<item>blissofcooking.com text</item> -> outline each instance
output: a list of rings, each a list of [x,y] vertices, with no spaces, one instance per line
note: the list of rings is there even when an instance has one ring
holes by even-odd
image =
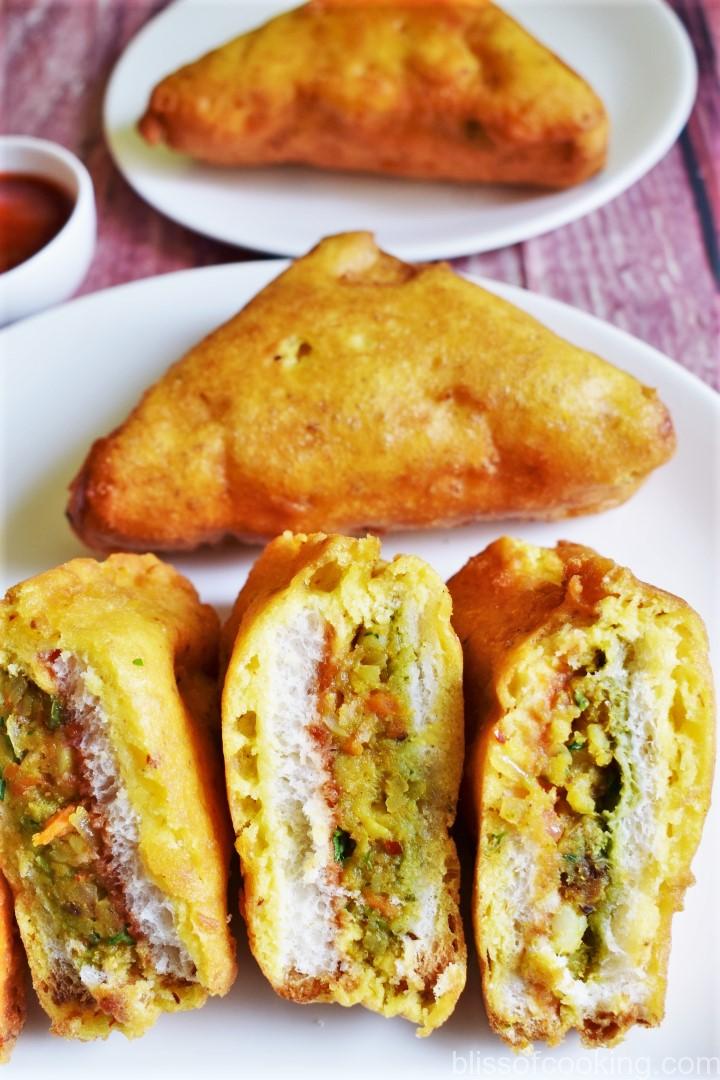
[[[463,1077],[522,1076],[533,1077],[551,1076],[590,1077],[636,1078],[673,1077],[709,1078],[720,1077],[720,1056],[667,1056],[660,1058],[628,1055],[604,1050],[597,1050],[575,1057],[537,1052],[516,1055],[492,1056],[482,1051],[452,1052],[450,1067],[452,1076]]]

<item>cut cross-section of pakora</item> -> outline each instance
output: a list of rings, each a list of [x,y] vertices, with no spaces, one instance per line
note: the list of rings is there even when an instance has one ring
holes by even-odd
[[[181,549],[219,540],[227,534],[255,541],[292,530],[407,529],[451,525],[485,517],[555,518],[601,510],[624,501],[674,451],[673,423],[655,392],[604,360],[563,340],[520,309],[454,273],[446,264],[411,266],[382,252],[366,232],[327,238],[262,290],[241,312],[199,344],[165,374],[115,432],[95,443],[73,485],[68,515],[80,538],[97,548]]]
[[[164,1011],[200,1006],[210,994],[225,994],[235,975],[234,951],[228,930],[226,900],[229,829],[219,792],[218,718],[216,674],[218,625],[214,611],[200,604],[191,584],[153,556],[117,555],[102,563],[80,558],[13,587],[0,605],[0,773],[4,781],[0,808],[0,868],[12,889],[16,916],[36,990],[56,1034],[84,1039],[107,1036],[113,1029],[139,1036]]]
[[[603,104],[586,81],[499,8],[485,0],[316,0],[279,16],[164,78],[155,88],[139,128],[150,144],[165,143],[200,160],[219,165],[250,165],[292,162],[330,168],[421,178],[517,183],[562,188],[584,181],[605,165],[609,124]]]
[[[253,952],[275,990],[294,1001],[361,1004],[386,1016],[403,1016],[427,1035],[451,1014],[465,981],[466,953],[458,904],[459,868],[454,844],[447,833],[454,819],[463,755],[461,649],[450,623],[450,595],[436,574],[419,559],[404,556],[382,563],[379,540],[285,534],[269,545],[252,570],[224,634],[229,659],[223,695],[223,738],[229,799],[243,871],[243,908]]]
[[[614,1044],[634,1024],[656,1026],[663,1017],[672,916],[682,905],[709,801],[714,751],[713,693],[703,621],[684,601],[637,580],[631,572],[579,545],[561,543],[554,551],[502,538],[468,563],[450,582],[454,624],[463,643],[468,739],[467,788],[479,828],[473,914],[488,1014],[494,1030],[516,1048],[538,1039],[555,1044],[573,1027],[587,1045]]]

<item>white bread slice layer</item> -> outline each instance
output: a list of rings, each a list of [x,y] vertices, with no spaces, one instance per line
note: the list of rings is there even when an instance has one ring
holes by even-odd
[[[307,730],[318,717],[317,671],[325,650],[324,622],[316,611],[299,610],[276,634],[266,656],[270,689],[264,723],[268,771],[275,781],[268,787],[266,813],[270,819],[282,823],[283,830],[293,842],[278,846],[277,885],[277,910],[279,917],[276,927],[279,964],[284,972],[296,971],[305,976],[318,976],[337,970],[341,961],[335,942],[337,905],[341,894],[327,857],[332,851],[333,814],[321,792],[329,779],[328,763]]]
[[[157,974],[168,974],[192,983],[197,972],[190,956],[180,939],[175,924],[175,911],[170,900],[149,877],[142,865],[138,850],[139,824],[119,774],[107,729],[107,718],[98,699],[86,689],[85,678],[88,673],[86,666],[69,652],[63,651],[49,666],[56,678],[73,718],[83,728],[78,747],[95,806],[103,818],[111,856],[111,872],[122,884],[123,897],[134,926],[149,946]],[[91,989],[103,975],[87,964],[80,967],[80,979]],[[59,942],[58,951],[74,964],[75,960]],[[86,951],[83,943],[78,943],[82,955]]]

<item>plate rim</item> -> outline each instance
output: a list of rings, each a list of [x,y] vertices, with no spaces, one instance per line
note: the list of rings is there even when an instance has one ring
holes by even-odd
[[[611,202],[634,185],[663,159],[677,140],[691,113],[698,91],[698,65],[694,49],[679,15],[663,0],[610,0],[610,5],[624,3],[641,6],[665,28],[669,39],[674,42],[677,57],[683,69],[682,90],[665,122],[663,138],[654,137],[642,153],[633,159],[618,175],[596,188],[581,184],[574,189],[576,197],[570,206],[551,208],[525,220],[493,232],[486,230],[484,237],[473,234],[472,239],[451,241],[449,246],[443,240],[403,241],[394,245],[403,257],[413,259],[457,258],[498,250],[539,237],[578,220]],[[246,250],[282,257],[297,257],[305,252],[295,243],[286,248],[272,240],[261,248],[234,239],[212,224],[200,227],[191,215],[173,210],[172,214],[156,199],[150,197],[134,169],[126,167],[122,150],[110,121],[110,112],[120,86],[123,66],[132,50],[164,20],[171,19],[177,8],[190,6],[199,0],[174,0],[144,24],[125,46],[114,65],[103,96],[102,113],[103,136],[115,167],[139,197],[162,216],[201,235]],[[577,7],[595,0],[571,0]]]

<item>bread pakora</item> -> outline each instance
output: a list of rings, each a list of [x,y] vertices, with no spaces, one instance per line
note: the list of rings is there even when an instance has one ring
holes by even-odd
[[[182,549],[234,535],[242,539],[271,538],[286,529],[354,531],[448,526],[483,517],[553,518],[601,510],[628,499],[648,473],[674,452],[674,433],[668,412],[653,391],[605,361],[561,339],[524,312],[454,273],[446,264],[411,266],[380,251],[368,232],[329,237],[263,289],[240,313],[196,346],[155,385],[115,433],[95,443],[72,487],[68,516],[81,539],[97,548]]]
[[[230,836],[211,761],[211,738],[219,736],[216,674],[218,626],[213,610],[200,604],[191,584],[153,556],[117,555],[102,563],[80,558],[15,586],[0,604],[0,688],[3,722],[0,738],[0,767],[5,787],[0,809],[0,866],[14,894],[15,912],[36,990],[57,1034],[84,1039],[107,1036],[115,1028],[136,1037],[152,1024],[160,1012],[199,1006],[209,994],[225,994],[234,979],[234,950],[227,926],[226,891]]]
[[[461,649],[450,623],[450,595],[436,574],[418,558],[404,556],[382,563],[378,539],[286,534],[271,543],[254,566],[225,631],[228,660],[222,707],[227,786],[243,874],[242,906],[253,953],[276,992],[295,1001],[361,1004],[386,1016],[399,1015],[417,1024],[421,1035],[427,1035],[450,1015],[466,979],[466,951],[458,906],[459,864],[448,830],[454,818],[463,757]]]
[[[709,802],[714,749],[712,680],[703,621],[684,601],[637,580],[632,573],[586,547],[562,542],[552,551],[504,537],[469,562],[450,582],[454,623],[463,644],[469,751],[466,778],[480,828],[472,912],[488,1013],[493,1030],[518,1049],[537,1039],[556,1044],[574,1027],[587,1045],[613,1045],[634,1024],[656,1026],[663,1017],[672,916],[681,906]]]
[[[14,917],[11,893],[1,873],[0,876],[0,1064],[7,1063],[16,1040],[24,1024],[25,1016],[25,966]],[[0,771],[0,801],[4,800],[6,788]]]
[[[336,169],[443,180],[505,182],[560,188],[580,183],[602,168],[606,159],[609,125],[605,108],[588,83],[499,8],[485,0],[385,0],[317,0],[279,16],[164,78],[153,91],[139,130],[150,144],[164,143],[199,160],[218,165],[250,165],[292,162]]]

